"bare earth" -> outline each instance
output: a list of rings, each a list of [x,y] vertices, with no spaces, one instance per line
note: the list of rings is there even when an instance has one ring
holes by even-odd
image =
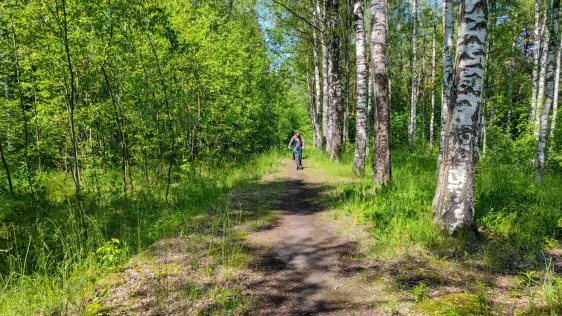
[[[297,171],[292,161],[282,161],[281,180],[283,184],[284,196],[276,212],[277,218],[275,226],[271,229],[250,234],[248,238],[249,244],[260,252],[262,260],[253,267],[264,274],[263,279],[249,285],[250,292],[263,304],[257,312],[264,315],[279,314],[362,314],[362,310],[374,299],[354,274],[349,272],[356,250],[355,241],[336,235],[334,224],[325,219],[326,208],[318,202],[319,196],[322,192],[321,184],[313,182],[303,170]]]
[[[518,315],[529,306],[529,294],[539,289],[539,285],[522,286],[517,276],[496,274],[485,269],[481,264],[437,257],[429,253],[410,251],[411,255],[382,260],[370,260],[364,254],[373,240],[368,227],[356,224],[345,216],[336,220],[332,205],[335,186],[350,179],[340,177],[332,178],[304,162],[305,169],[297,171],[292,160],[281,161],[277,171],[233,192],[228,207],[238,218],[231,227],[212,227],[212,223],[223,222],[225,214],[211,206],[207,214],[192,218],[178,229],[178,237],[159,241],[131,260],[118,271],[98,281],[95,297],[86,299],[87,306],[75,314],[130,315],[313,315],[480,315],[485,306],[487,315]]]

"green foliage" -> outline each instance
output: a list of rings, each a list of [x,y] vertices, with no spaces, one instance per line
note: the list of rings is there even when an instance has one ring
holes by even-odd
[[[77,208],[72,204],[53,202],[49,209],[36,223],[13,222],[8,227],[4,221],[0,232],[6,232],[7,241],[2,244],[2,248],[7,248],[8,253],[0,253],[2,271],[0,281],[0,310],[9,315],[31,314],[36,312],[53,313],[62,313],[79,310],[85,296],[89,295],[100,276],[119,265],[125,259],[144,250],[154,242],[163,238],[188,234],[200,216],[213,212],[215,220],[207,225],[215,238],[210,244],[208,252],[217,258],[225,266],[239,266],[244,259],[240,253],[240,245],[233,246],[239,237],[232,231],[233,223],[239,220],[233,216],[225,194],[232,189],[261,178],[264,173],[271,171],[281,153],[273,151],[212,171],[186,178],[173,187],[174,203],[166,203],[164,196],[165,186],[153,191],[143,191],[133,196],[123,197],[107,189],[96,199],[88,200],[87,207]],[[216,300],[228,309],[239,304],[240,297],[217,292]]]

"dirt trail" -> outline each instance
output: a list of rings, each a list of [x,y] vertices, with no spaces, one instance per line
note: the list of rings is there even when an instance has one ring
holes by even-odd
[[[362,285],[358,274],[352,272],[356,245],[354,241],[337,235],[334,227],[325,218],[326,207],[320,203],[323,192],[321,184],[314,181],[310,175],[311,170],[296,170],[293,161],[282,161],[281,180],[283,187],[280,192],[281,200],[275,212],[277,219],[273,228],[249,235],[248,242],[259,254],[259,262],[252,267],[258,272],[262,272],[263,276],[248,286],[250,291],[263,305],[256,311],[260,314],[370,314],[366,308],[373,297]]]

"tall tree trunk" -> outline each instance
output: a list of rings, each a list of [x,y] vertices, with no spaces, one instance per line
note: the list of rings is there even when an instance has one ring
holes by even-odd
[[[411,71],[412,76],[411,81],[411,96],[410,113],[408,131],[410,149],[412,152],[415,148],[416,127],[417,109],[417,99],[418,95],[417,82],[417,31],[418,28],[417,23],[417,0],[412,0],[412,21],[413,27],[411,40],[412,42],[412,48]]]
[[[330,36],[329,45],[329,91],[330,95],[329,99],[330,105],[330,125],[329,123],[330,137],[329,142],[331,143],[329,153],[331,160],[341,160],[341,153],[342,139],[340,130],[342,109],[341,99],[340,76],[340,40],[338,31],[339,23],[339,17],[338,13],[339,9],[339,0],[327,0],[328,6]]]
[[[509,78],[508,89],[508,102],[507,119],[507,123],[506,132],[507,136],[510,136],[511,132],[512,111],[513,105],[513,73],[515,60],[513,56],[510,58],[509,71],[509,75],[508,73]],[[516,41],[515,40],[512,44],[512,54],[515,54],[516,45]]]
[[[429,129],[429,150],[431,154],[433,152],[434,138],[434,127],[435,105],[435,86],[436,64],[436,24],[435,17],[432,17],[433,24],[432,45],[432,58],[431,81],[431,109]],[[434,2],[433,12],[436,12],[437,5],[437,1]]]
[[[317,132],[315,128],[317,124],[315,105],[314,85],[313,80],[310,75],[309,71],[307,69],[306,74],[306,78],[309,100],[309,114],[311,118],[311,121],[313,128],[312,130],[314,142],[316,141],[317,136]]]
[[[533,46],[533,60],[532,83],[532,92],[530,113],[529,118],[529,122],[530,126],[533,126],[536,114],[537,95],[538,89],[538,75],[540,67],[539,66],[539,62],[541,46],[541,34],[540,11],[540,0],[534,0],[534,17]]]
[[[329,119],[329,58],[330,60],[327,40],[328,40],[327,20],[326,5],[326,0],[318,0],[316,7],[317,16],[322,18],[320,25],[322,33],[321,36],[322,64],[322,122],[323,144],[326,148],[328,145],[329,126],[328,128]],[[320,6],[320,1],[322,1],[323,9]]]
[[[533,133],[538,140],[540,126],[539,126],[541,117],[540,117],[545,101],[546,78],[547,74],[547,62],[549,54],[550,31],[549,29],[545,29],[544,33],[542,53],[540,64],[541,69],[540,70],[538,88],[537,97],[537,101],[535,105],[535,109],[534,116],[532,124],[533,128]],[[547,24],[545,19],[544,25]]]
[[[490,93],[489,89],[491,85],[490,80],[489,68],[489,63],[485,62],[484,71],[484,84],[482,88],[482,100],[481,105],[479,108],[479,116],[480,120],[478,124],[476,142],[476,148],[481,149],[482,156],[486,156],[487,140],[487,125],[486,114],[488,102],[488,96]],[[488,38],[485,55],[489,57],[492,43]]]
[[[321,126],[322,118],[322,93],[321,88],[320,69],[318,51],[318,33],[317,29],[319,24],[318,17],[319,12],[315,11],[313,18],[313,53],[314,73],[315,111],[313,114],[315,117],[315,124],[313,125],[314,135],[314,147],[321,147],[323,135],[322,134],[322,124]],[[319,0],[317,0],[316,5],[318,8],[319,4]]]
[[[445,230],[451,233],[473,225],[474,209],[474,166],[477,149],[476,143],[479,114],[479,107],[482,100],[482,91],[484,80],[487,5],[485,0],[461,0],[459,12],[459,26],[456,57],[456,69],[451,104],[448,108],[447,117],[444,157],[439,173],[439,179],[433,203],[436,222]]]
[[[364,15],[364,0],[355,0],[354,9],[355,23],[354,21],[355,35],[356,57],[357,94],[356,113],[356,134],[354,160],[353,165],[354,171],[358,174],[363,174],[365,170],[365,163],[366,149],[368,140],[367,127],[368,122],[367,115],[367,76],[366,57],[365,38]]]
[[[553,0],[551,15],[551,27],[548,48],[548,53],[546,63],[546,98],[540,113],[539,130],[536,164],[536,181],[539,182],[542,180],[542,172],[544,168],[545,160],[545,152],[547,137],[548,121],[551,108],[554,100],[555,86],[555,73],[557,52],[559,43],[558,42],[558,23],[560,7],[560,0]]]
[[[555,145],[555,141],[554,137],[556,128],[557,112],[558,106],[559,92],[560,78],[560,74],[562,50],[562,40],[561,40],[558,47],[557,58],[556,70],[555,74],[554,97],[553,95],[552,114],[550,132],[550,144],[549,148],[551,152],[554,151]]]
[[[6,173],[8,185],[8,188],[11,195],[13,196],[13,188],[11,176],[8,165],[6,161],[4,153],[2,144],[2,140],[0,138],[0,158],[1,160]]]
[[[377,185],[386,185],[392,180],[391,171],[391,154],[389,145],[390,135],[390,116],[388,80],[388,71],[386,63],[387,11],[387,0],[371,0],[371,34],[370,39],[371,59],[371,75],[373,78],[375,105],[375,138],[373,154],[373,182]]]
[[[452,57],[453,45],[453,30],[454,26],[453,22],[454,14],[454,9],[453,0],[443,0],[442,4],[443,36],[443,52],[442,56],[443,78],[442,87],[441,110],[440,144],[437,170],[440,170],[443,161],[446,136],[446,127],[448,116],[448,109],[451,103],[451,95],[453,80],[453,61]]]

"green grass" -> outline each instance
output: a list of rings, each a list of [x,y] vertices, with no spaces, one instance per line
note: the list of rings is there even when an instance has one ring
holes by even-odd
[[[209,255],[216,256],[225,266],[237,266],[241,260],[239,250],[228,246],[239,237],[232,233],[232,223],[238,219],[230,217],[232,207],[229,203],[228,192],[258,179],[273,169],[281,154],[277,150],[213,170],[197,170],[184,166],[174,174],[170,203],[165,203],[165,184],[163,180],[151,179],[151,184],[146,184],[140,173],[134,177],[135,193],[123,195],[119,186],[119,172],[108,171],[104,174],[90,175],[86,174],[84,183],[89,183],[80,208],[72,200],[72,179],[62,173],[46,173],[41,175],[40,192],[44,199],[42,204],[32,204],[28,201],[8,201],[17,205],[5,213],[0,227],[1,243],[0,248],[8,251],[0,254],[0,315],[53,314],[72,313],[82,309],[86,298],[91,297],[97,281],[109,272],[114,271],[128,258],[142,251],[157,240],[189,234],[198,215],[219,212],[228,216],[221,216],[210,225],[211,232],[220,237],[210,244]],[[218,300],[224,292],[214,293]]]
[[[335,207],[340,215],[350,217],[357,222],[368,226],[374,240],[373,255],[380,258],[392,258],[398,255],[406,256],[420,252],[434,253],[440,256],[484,260],[490,271],[515,272],[527,266],[543,267],[547,250],[558,247],[562,231],[562,178],[552,170],[545,175],[541,184],[534,183],[534,175],[528,168],[519,166],[514,162],[501,165],[500,160],[484,158],[478,163],[476,181],[475,223],[482,233],[478,236],[464,236],[454,239],[440,233],[434,223],[431,207],[436,185],[436,156],[421,152],[412,153],[402,149],[393,149],[392,154],[392,170],[393,182],[389,187],[374,191],[370,177],[372,173],[371,162],[367,161],[367,171],[364,177],[354,177],[351,170],[352,151],[346,152],[342,163],[331,163],[322,152],[309,155],[316,165],[327,173],[328,178],[344,177],[352,180],[337,185]],[[489,157],[494,155],[493,150],[489,150]]]

